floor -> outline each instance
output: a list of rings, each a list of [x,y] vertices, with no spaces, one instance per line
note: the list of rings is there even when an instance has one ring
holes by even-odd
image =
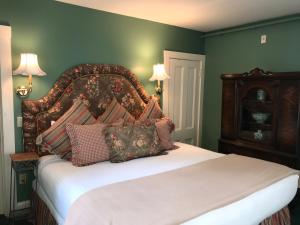
[[[291,215],[292,221],[292,225],[300,225],[300,193],[297,198],[291,203],[290,208]],[[9,221],[4,216],[0,216],[0,225],[8,225],[9,223]],[[24,221],[19,221],[15,222],[15,225],[32,225],[32,223],[27,222],[23,220]]]
[[[5,217],[1,215],[0,218],[0,225],[9,225],[9,220]],[[21,221],[16,221],[14,225],[33,225],[32,223],[28,222],[25,220],[19,220]]]
[[[290,210],[292,221],[292,225],[300,225],[300,195],[299,190],[298,188],[298,193],[296,198],[294,200],[290,205]]]

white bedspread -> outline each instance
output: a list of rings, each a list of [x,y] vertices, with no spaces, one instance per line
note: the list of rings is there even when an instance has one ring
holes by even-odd
[[[60,225],[64,223],[68,210],[77,198],[89,190],[109,184],[155,174],[180,168],[213,158],[221,157],[221,154],[180,143],[175,144],[181,147],[176,150],[170,151],[168,155],[153,157],[143,158],[117,164],[108,162],[104,162],[84,167],[75,167],[69,162],[67,162],[55,156],[45,156],[40,159],[38,171],[39,176],[38,183],[38,193],[48,206],[50,210]],[[207,225],[224,225],[228,224],[249,225],[256,225],[262,220],[287,205],[292,199],[297,190],[299,176],[293,175],[255,193],[241,200],[221,208],[212,211],[187,222],[184,225],[202,224]]]

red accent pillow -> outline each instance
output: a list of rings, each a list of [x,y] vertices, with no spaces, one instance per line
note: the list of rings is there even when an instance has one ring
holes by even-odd
[[[167,150],[171,150],[175,149],[171,135],[172,132],[175,128],[175,126],[171,119],[164,117],[164,118],[157,120],[156,120],[155,124],[160,141],[160,144],[163,149]]]

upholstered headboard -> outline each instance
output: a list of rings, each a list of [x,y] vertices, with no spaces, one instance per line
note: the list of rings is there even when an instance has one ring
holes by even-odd
[[[23,124],[24,151],[37,151],[37,147],[35,143],[37,135],[47,129],[51,126],[51,121],[55,121],[63,115],[72,105],[74,100],[79,98],[86,104],[95,118],[102,114],[115,96],[119,103],[125,107],[131,114],[137,118],[142,112],[145,105],[149,102],[149,97],[143,87],[134,74],[124,67],[118,65],[96,64],[83,64],[74,67],[66,71],[61,75],[47,95],[40,99],[36,100],[23,100],[22,104]]]

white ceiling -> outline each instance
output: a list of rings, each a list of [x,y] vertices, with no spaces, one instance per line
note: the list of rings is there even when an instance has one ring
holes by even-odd
[[[300,13],[300,0],[58,0],[58,1],[114,13],[148,20],[177,26],[205,32],[231,27],[253,22],[289,15],[293,14]]]

